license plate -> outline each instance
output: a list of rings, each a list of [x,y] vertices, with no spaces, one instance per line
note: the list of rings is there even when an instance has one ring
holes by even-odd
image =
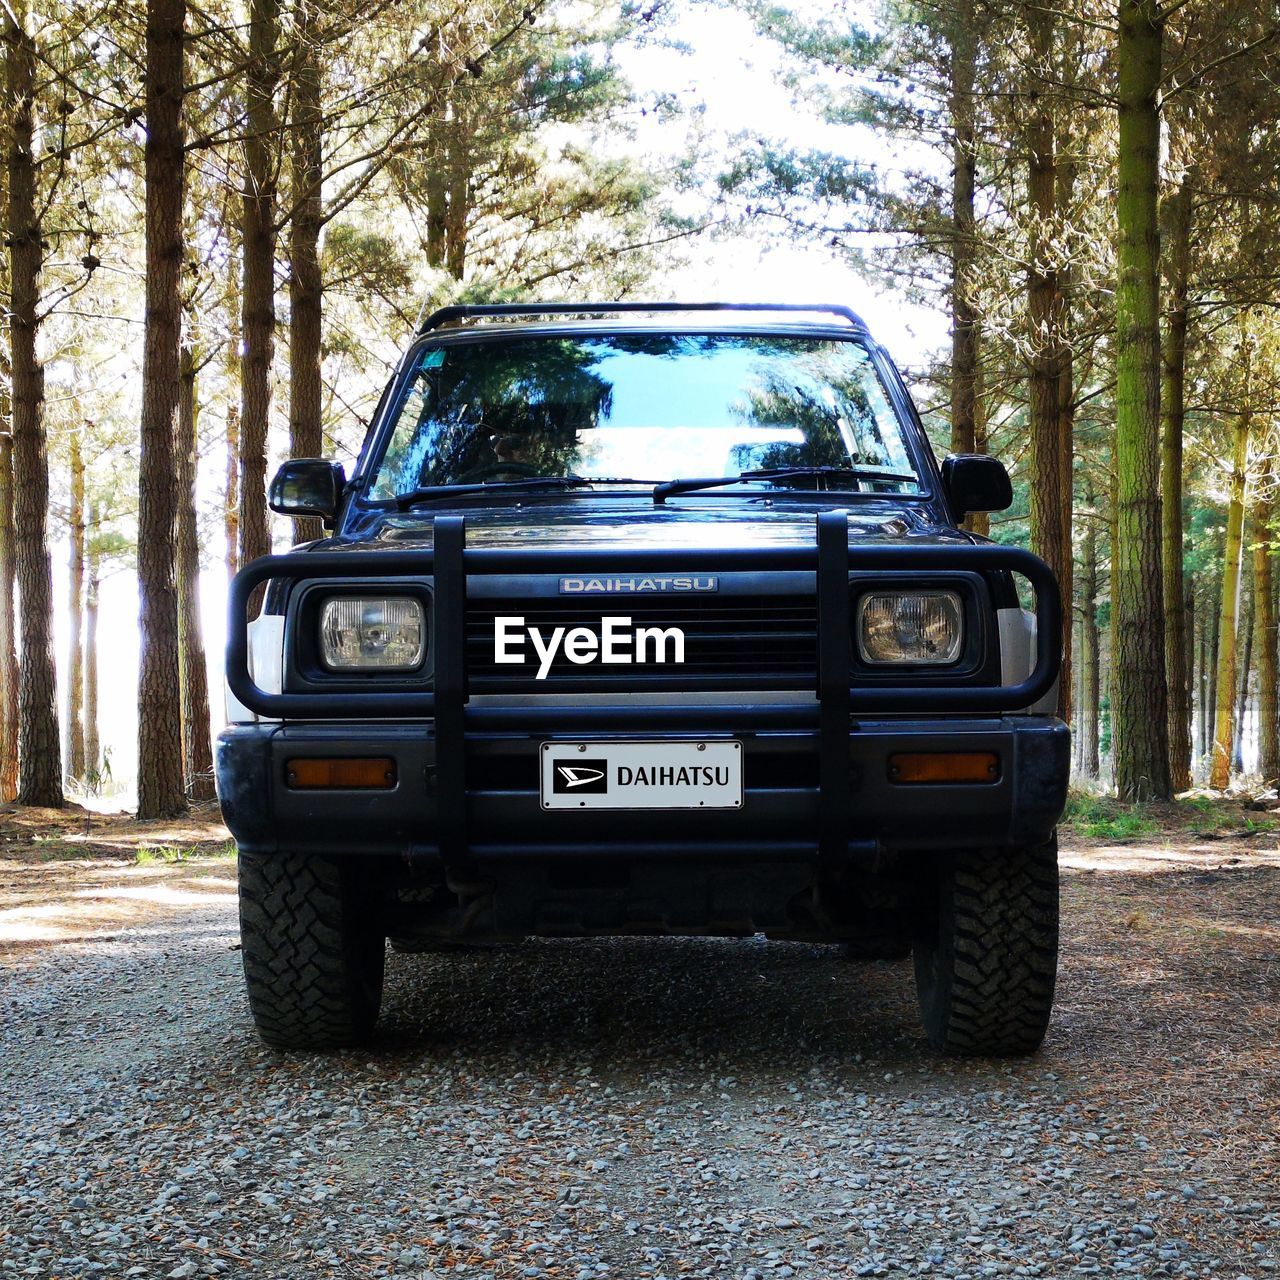
[[[542,808],[557,810],[733,809],[742,807],[742,743],[735,741],[596,742],[543,743],[540,751]]]

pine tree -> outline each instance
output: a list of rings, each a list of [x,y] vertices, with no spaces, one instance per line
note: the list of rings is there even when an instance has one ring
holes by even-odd
[[[138,814],[140,818],[172,817],[185,812],[178,643],[178,612],[175,576],[175,527],[177,494],[173,483],[179,390],[180,296],[184,154],[182,121],[185,0],[148,0],[147,23],[145,194],[146,198],[147,317],[142,374],[143,398],[139,476],[138,561],[141,645],[138,704]]]
[[[5,8],[4,27],[9,125],[7,169],[10,315],[11,411],[16,573],[20,600],[21,657],[19,679],[19,799],[23,804],[62,807],[63,793],[52,635],[52,587],[50,559],[46,541],[49,482],[44,414],[44,368],[37,353],[44,246],[35,149],[36,73],[38,54],[26,5],[19,3]]]
[[[1159,440],[1159,325],[1157,197],[1160,129],[1158,97],[1161,82],[1162,20],[1156,0],[1120,0],[1117,51],[1119,99],[1116,329],[1115,535],[1112,573],[1114,670],[1112,681],[1116,785],[1121,798],[1130,801],[1167,797],[1170,793],[1166,683],[1164,677],[1163,594],[1160,552]]]

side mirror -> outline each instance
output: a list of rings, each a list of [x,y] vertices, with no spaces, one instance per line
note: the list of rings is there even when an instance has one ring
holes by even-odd
[[[953,516],[958,523],[970,512],[1004,511],[1012,504],[1013,496],[1010,478],[1004,466],[997,458],[983,454],[960,454],[944,458],[941,469],[943,484]]]
[[[321,459],[293,459],[283,463],[270,484],[268,503],[273,512],[290,516],[319,516],[331,528],[346,484],[345,472],[341,464]]]

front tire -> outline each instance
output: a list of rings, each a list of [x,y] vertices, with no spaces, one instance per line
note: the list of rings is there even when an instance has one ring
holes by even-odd
[[[370,880],[339,859],[286,853],[267,855],[241,853],[237,861],[243,963],[251,1011],[261,1038],[272,1047],[289,1050],[321,1050],[357,1045],[370,1037],[380,1009],[386,944],[366,887]]]
[[[1053,1004],[1060,920],[1056,837],[1041,845],[965,851],[941,855],[936,865],[936,877],[914,950],[917,991],[924,1027],[934,1048],[947,1053],[971,1056],[1006,1056],[1031,1054],[1042,1044]]]

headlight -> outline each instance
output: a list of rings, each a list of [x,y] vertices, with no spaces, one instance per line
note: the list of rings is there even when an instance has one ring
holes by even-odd
[[[417,668],[422,662],[425,646],[425,623],[423,605],[416,599],[408,597],[334,597],[324,602],[320,617],[321,656],[325,666],[333,670],[372,669],[388,671],[407,671]]]
[[[863,661],[874,664],[919,664],[942,665],[953,663],[960,655],[963,638],[962,605],[958,594],[947,591],[907,591],[901,592],[864,594],[859,600],[856,627],[858,651]]]

